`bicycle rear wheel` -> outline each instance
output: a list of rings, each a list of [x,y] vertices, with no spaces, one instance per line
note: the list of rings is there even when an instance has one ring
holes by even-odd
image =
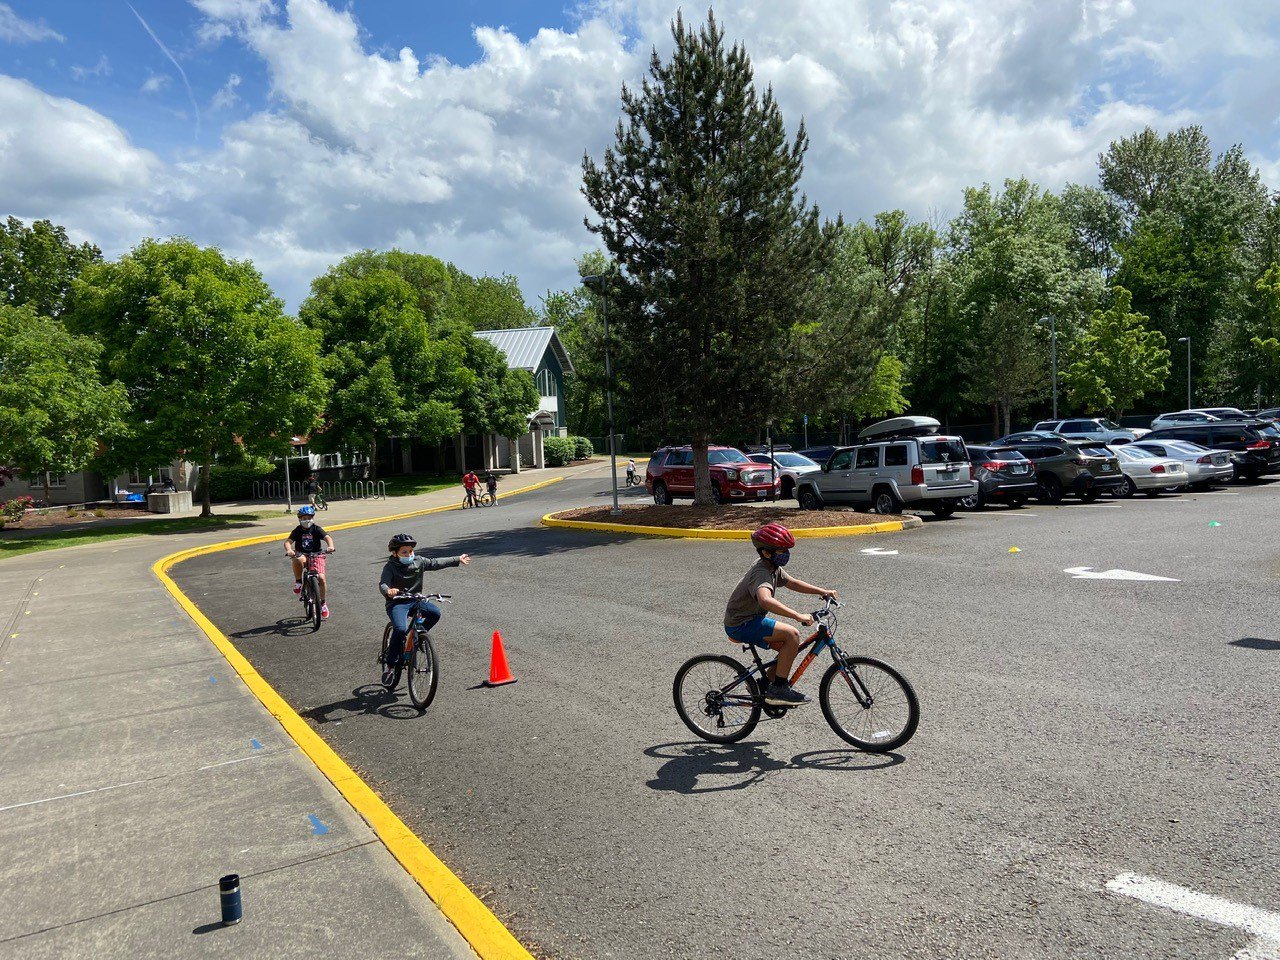
[[[867,752],[880,753],[891,751],[907,743],[915,733],[919,719],[918,700],[909,682],[892,666],[873,658],[853,655],[836,662],[826,671],[820,684],[819,699],[823,713],[831,727],[842,739]]]
[[[308,595],[307,607],[308,615],[311,620],[313,632],[318,631],[322,621],[322,605],[319,594],[319,584],[317,576],[309,575],[304,583],[304,593]]]
[[[421,633],[416,636],[408,666],[407,683],[410,700],[419,711],[425,711],[434,698],[438,682],[437,660],[429,633]]]
[[[386,665],[388,654],[393,628],[389,622],[384,629],[381,652],[377,662],[381,665]],[[398,685],[402,669],[402,665],[394,667],[394,675],[391,683],[385,687],[389,692],[395,690]]]
[[[494,497],[486,492],[487,493],[480,494],[478,499],[481,506],[488,507],[493,505],[495,501]]]
[[[753,676],[747,676],[747,668],[729,656],[700,655],[682,665],[675,676],[673,694],[676,710],[687,727],[700,738],[715,743],[733,743],[749,735],[759,721],[761,710],[758,684]]]

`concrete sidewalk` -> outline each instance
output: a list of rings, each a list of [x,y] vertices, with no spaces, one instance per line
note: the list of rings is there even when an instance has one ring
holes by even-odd
[[[278,531],[282,537],[294,521],[284,516],[235,531],[133,538],[0,560],[0,887],[7,893],[0,917],[0,957],[359,957],[390,951],[399,956],[475,958],[472,949],[249,690],[151,572],[155,560],[185,548]],[[460,496],[452,489],[418,497],[341,503],[320,518],[328,525],[454,504]],[[217,880],[227,872],[241,875],[245,920],[237,927],[221,928]],[[522,475],[520,485],[599,469],[592,466]]]

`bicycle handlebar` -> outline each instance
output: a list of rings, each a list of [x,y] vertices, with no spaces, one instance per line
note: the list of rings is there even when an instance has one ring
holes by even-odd
[[[452,603],[451,595],[438,594],[414,594],[400,593],[395,596],[385,598],[392,602],[402,602],[431,601],[440,600],[448,603]]]
[[[821,617],[830,615],[833,607],[838,608],[845,606],[829,594],[823,597],[824,605],[821,610],[815,611],[812,615],[815,619]]]
[[[331,554],[336,552],[336,548],[332,549],[325,548],[324,550],[313,553],[303,553],[295,550],[292,554],[286,552],[282,555],[286,558],[290,560],[298,558],[305,558],[309,556],[313,556],[323,554]]]

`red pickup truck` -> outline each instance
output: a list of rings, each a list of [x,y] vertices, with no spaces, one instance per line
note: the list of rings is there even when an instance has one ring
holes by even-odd
[[[708,446],[708,457],[714,498],[717,503],[779,499],[782,480],[768,466],[755,463],[738,449],[720,446]],[[656,504],[668,504],[678,498],[691,499],[694,495],[694,471],[692,446],[663,447],[653,453],[647,466],[645,484]]]

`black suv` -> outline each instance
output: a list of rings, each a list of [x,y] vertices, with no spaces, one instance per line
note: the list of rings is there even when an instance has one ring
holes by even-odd
[[[1146,435],[1143,440],[1188,440],[1209,448],[1231,451],[1237,478],[1256,480],[1264,474],[1280,472],[1280,432],[1270,420],[1250,419],[1161,428]]]
[[[1075,494],[1086,502],[1094,502],[1105,492],[1122,489],[1126,484],[1116,455],[1099,441],[1056,440],[1052,441],[1028,441],[1005,444],[1020,452],[1035,464],[1040,500],[1049,503],[1059,503],[1067,492]]]
[[[1005,503],[1012,507],[1020,507],[1031,497],[1036,495],[1039,489],[1036,474],[1036,466],[1015,446],[978,446],[966,444],[971,460],[974,478],[979,484],[978,491],[973,495],[961,498],[958,502],[963,509],[974,510],[993,502]]]

